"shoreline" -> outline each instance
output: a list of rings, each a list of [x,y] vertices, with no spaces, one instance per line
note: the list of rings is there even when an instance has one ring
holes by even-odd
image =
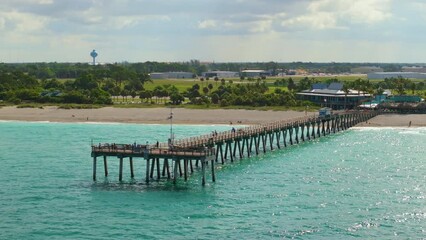
[[[146,108],[142,109],[134,108],[118,108],[108,107],[97,109],[61,109],[51,106],[42,109],[36,108],[18,108],[9,106],[0,108],[0,121],[50,122],[55,123],[81,123],[94,124],[98,123],[105,124],[123,124],[127,123],[138,124],[169,124],[170,108]],[[288,120],[306,116],[314,116],[318,112],[288,111],[271,111],[232,109],[193,109],[175,108],[173,111],[173,124],[202,125],[252,125],[266,123],[281,120]],[[426,114],[385,114],[374,117],[366,122],[359,123],[355,127],[359,128],[364,127],[426,127]]]
[[[36,108],[18,108],[9,106],[0,108],[0,120],[11,121],[57,122],[84,123],[119,123],[152,124],[170,124],[170,108],[118,108],[108,107],[96,109],[61,109],[51,106],[46,107],[42,109]],[[173,108],[173,124],[210,125],[252,125],[266,123],[281,120],[293,119],[306,116],[313,116],[317,112],[289,111],[274,111],[270,110],[266,111],[257,110],[227,109],[195,109]]]
[[[372,118],[365,122],[362,122],[354,126],[358,128],[369,127],[394,127],[409,128],[422,127],[426,127],[426,114],[383,114]]]

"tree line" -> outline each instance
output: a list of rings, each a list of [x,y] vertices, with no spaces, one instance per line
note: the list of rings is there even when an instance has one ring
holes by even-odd
[[[129,96],[133,98],[137,96],[144,102],[152,104],[168,103],[178,105],[184,102],[191,104],[202,105],[216,104],[222,106],[286,106],[293,107],[310,105],[310,103],[297,101],[295,93],[311,88],[312,84],[320,82],[316,79],[306,77],[296,81],[290,77],[276,80],[273,84],[267,83],[264,78],[248,79],[246,83],[243,79],[236,83],[231,80],[225,81],[225,79],[214,78],[215,85],[200,77],[200,84],[196,83],[190,88],[180,91],[176,86],[170,85],[157,86],[152,90],[145,90],[144,85],[148,82],[152,82],[146,68],[137,67],[137,64],[112,64],[91,66],[87,64],[62,65],[76,68],[77,78],[53,78],[40,77],[35,69],[49,67],[48,63],[41,64],[0,64],[0,100],[15,103],[27,102],[54,103],[101,104],[113,104],[113,96],[126,98]],[[364,79],[343,82],[343,89],[346,93],[350,89],[354,89],[360,92],[377,93],[382,93],[384,89],[391,89],[402,95],[410,91],[413,95],[416,90],[425,90],[424,82],[416,83],[408,79],[397,77],[374,83]],[[324,83],[339,82],[339,79],[331,78],[324,81]],[[198,62],[194,61],[187,64],[193,66],[202,65]],[[274,91],[269,91],[270,86],[274,87]]]
[[[15,68],[14,64],[10,68],[0,67],[0,100],[11,102],[17,104],[24,101],[30,102],[47,103],[66,103],[89,104],[113,104],[111,96],[120,94],[135,95],[143,89],[144,83],[151,80],[147,73],[137,71],[122,65],[112,65],[102,66],[88,66],[84,65],[79,71],[78,76],[74,79],[40,78],[32,71],[27,72],[20,68]]]
[[[320,81],[314,78],[310,78],[306,77],[301,79],[297,82],[291,78],[285,78],[277,80],[274,83],[275,86],[280,86],[287,87],[289,90],[299,92],[305,90],[310,89],[313,84],[318,83],[322,83],[329,84],[333,82],[339,82],[343,84],[343,91],[347,92],[351,89],[372,94],[381,95],[383,91],[387,89],[391,90],[398,95],[411,94],[416,94],[416,91],[422,91],[426,90],[426,85],[424,81],[418,82],[417,83],[409,79],[400,76],[398,77],[385,78],[384,81],[373,82],[366,79],[359,78],[353,81],[342,81],[336,78],[332,78],[322,81]]]
[[[362,66],[375,66],[383,68],[386,71],[400,71],[405,64],[393,63],[334,63],[336,62],[326,63],[298,62],[281,63],[272,61],[268,62],[263,62],[219,63],[215,62],[207,63],[202,63],[198,60],[192,60],[185,62],[157,62],[151,61],[136,63],[120,63],[100,65],[96,66],[99,73],[111,71],[112,66],[121,66],[139,73],[166,72],[191,72],[195,75],[200,76],[204,72],[211,70],[230,71],[239,72],[246,69],[258,69],[270,71],[273,76],[282,73],[291,74],[291,70],[296,69],[300,69],[305,70],[310,73],[324,73],[337,74],[350,72],[351,68]],[[39,79],[48,79],[52,78],[63,79],[75,79],[92,70],[93,66],[87,63],[60,63],[53,62],[49,63],[26,63],[12,64],[0,63],[0,71],[8,70],[9,71],[21,71],[26,73]]]

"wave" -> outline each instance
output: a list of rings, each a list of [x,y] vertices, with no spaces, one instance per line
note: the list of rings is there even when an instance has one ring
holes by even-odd
[[[56,122],[46,121],[34,121],[18,120],[0,120],[0,123],[11,123],[15,122],[22,123],[54,123]]]
[[[80,122],[76,121],[77,122],[55,121],[38,121],[18,120],[0,120],[0,123],[39,123],[60,124],[79,124],[100,125],[143,125],[162,126],[166,126],[170,124],[168,123],[144,123],[124,122],[109,122],[105,121],[105,122],[101,121],[97,122],[89,121]],[[179,123],[173,123],[173,125],[188,126],[197,126],[204,127],[202,126],[215,127],[221,127],[226,126],[240,128],[247,127],[251,125],[241,125],[219,124],[201,124]]]
[[[370,131],[374,130],[378,131],[383,130],[418,130],[423,131],[421,130],[426,130],[426,127],[418,127],[414,126],[410,127],[402,127],[396,126],[392,127],[388,126],[389,127],[352,127],[351,129],[359,131]]]

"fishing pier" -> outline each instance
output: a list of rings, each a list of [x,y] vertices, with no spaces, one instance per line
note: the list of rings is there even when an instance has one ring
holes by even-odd
[[[365,121],[379,114],[379,111],[351,111],[323,117],[306,117],[250,126],[233,130],[175,140],[171,139],[166,143],[158,143],[150,145],[132,144],[117,144],[101,143],[92,146],[93,170],[93,180],[96,182],[98,158],[103,158],[104,175],[108,177],[108,157],[119,158],[119,181],[123,180],[123,162],[125,158],[129,160],[131,178],[135,178],[133,163],[133,159],[141,159],[146,162],[145,180],[146,184],[153,180],[158,180],[165,178],[176,183],[177,179],[182,177],[186,181],[191,173],[197,170],[201,170],[202,180],[202,185],[206,184],[206,175],[209,168],[212,181],[215,182],[215,164],[223,164],[255,155],[264,154],[275,149],[285,148],[289,146],[339,132]]]

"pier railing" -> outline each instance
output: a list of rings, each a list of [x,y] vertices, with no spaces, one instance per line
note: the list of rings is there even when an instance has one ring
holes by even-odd
[[[119,180],[122,180],[123,159],[128,158],[130,162],[131,177],[134,178],[133,163],[133,158],[142,158],[146,160],[146,182],[153,178],[155,168],[157,172],[157,179],[166,176],[170,180],[172,175],[175,183],[178,176],[183,176],[186,182],[188,174],[193,172],[193,161],[196,167],[201,164],[202,182],[204,186],[207,166],[211,166],[212,181],[215,182],[215,163],[220,162],[224,164],[228,159],[232,162],[238,158],[249,157],[284,147],[317,138],[348,129],[356,124],[367,120],[381,113],[377,111],[347,111],[320,118],[314,115],[243,127],[237,129],[233,128],[227,131],[218,132],[214,131],[209,134],[174,140],[166,143],[146,144],[127,144],[105,143],[92,146],[93,168],[93,179],[96,180],[96,173],[97,157],[103,157],[104,163],[105,176],[108,176],[107,163],[107,157],[117,157],[119,161]],[[171,167],[173,171],[173,175],[169,172]],[[162,161],[162,174],[160,174]]]
[[[260,134],[265,132],[269,132],[298,125],[310,123],[314,121],[318,121],[327,120],[326,118],[320,118],[314,115],[315,116],[310,116],[300,117],[283,120],[276,121],[268,123],[249,126],[232,130],[211,133],[182,139],[178,139],[174,141],[173,145],[176,146],[186,148],[201,146],[207,146],[212,145],[218,142],[224,142],[232,139],[250,137],[256,134]],[[357,111],[347,111],[345,112],[338,113],[334,115],[337,116],[343,114],[352,114]],[[167,143],[161,143],[160,147],[166,147],[170,145]]]
[[[147,154],[153,156],[158,155],[167,156],[196,157],[209,156],[214,155],[216,149],[212,148],[192,149],[179,147],[177,146],[173,148],[165,147],[154,147],[151,145],[127,144],[106,143],[92,146],[92,155],[113,154],[117,155],[123,154],[139,156],[144,156]]]

